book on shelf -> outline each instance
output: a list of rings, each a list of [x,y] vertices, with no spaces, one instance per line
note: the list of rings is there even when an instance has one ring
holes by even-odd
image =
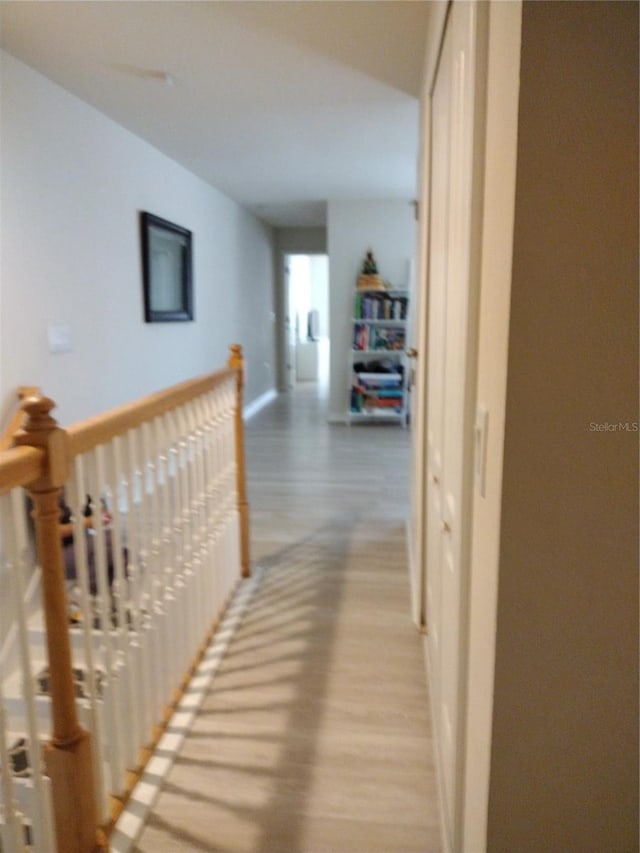
[[[401,399],[388,399],[378,398],[374,399],[368,398],[365,401],[365,407],[370,409],[381,408],[386,409],[393,408],[398,409],[402,407],[402,403]]]
[[[356,388],[353,387],[351,397],[351,413],[368,414],[372,415],[379,411],[384,412],[385,414],[394,412],[399,414],[403,412],[403,403],[402,398],[374,398],[361,395]]]
[[[379,349],[384,350],[400,350],[404,349],[405,339],[405,330],[401,328],[387,327],[372,327],[370,335],[369,348],[375,350]]]
[[[397,401],[402,399],[402,395],[401,390],[397,389],[390,390],[380,389],[375,389],[374,394],[380,399],[391,400],[395,400]]]
[[[390,351],[396,351],[403,350],[405,345],[405,332],[403,328],[371,326],[366,323],[355,323],[353,335],[353,349],[359,351],[373,350]]]
[[[369,388],[361,383],[354,383],[353,388],[355,388],[358,393],[369,398],[375,398],[401,400],[402,398],[402,389],[400,388],[391,389],[375,388]]]
[[[352,374],[349,407],[354,419],[404,419],[406,411],[405,363],[404,356],[409,299],[407,291],[360,287],[355,294],[353,306],[353,351],[362,355],[350,357]]]
[[[386,293],[370,293],[356,292],[354,306],[354,320],[391,320],[398,321],[405,320],[407,316],[408,297],[398,296]]]
[[[358,323],[354,325],[353,338],[353,349],[361,351],[368,350],[369,348],[369,340],[370,336],[369,331],[369,327],[363,323]]]
[[[368,390],[385,388],[394,390],[401,389],[402,383],[402,376],[399,374],[359,374],[357,384]]]

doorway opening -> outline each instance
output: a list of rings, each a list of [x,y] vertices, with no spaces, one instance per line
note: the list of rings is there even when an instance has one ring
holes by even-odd
[[[319,393],[324,397],[328,396],[330,340],[329,333],[329,275],[328,256],[324,254],[286,254],[285,259],[285,281],[286,303],[285,319],[286,341],[286,384],[288,390],[293,390],[298,383],[316,382]]]

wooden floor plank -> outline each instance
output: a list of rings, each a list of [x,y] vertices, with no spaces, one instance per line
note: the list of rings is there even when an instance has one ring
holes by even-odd
[[[246,433],[253,559],[266,569],[246,615],[231,643],[193,727],[167,779],[138,847],[140,853],[196,851],[243,853],[430,853],[441,850],[432,739],[420,638],[411,623],[405,545],[410,435],[398,426],[327,426],[325,404],[312,385],[280,398],[251,421]]]

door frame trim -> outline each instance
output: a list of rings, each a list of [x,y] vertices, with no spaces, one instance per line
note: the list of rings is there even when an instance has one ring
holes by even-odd
[[[444,796],[441,745],[435,742],[442,836],[445,851],[459,851],[463,840],[466,766],[467,690],[469,663],[470,573],[474,490],[473,461],[474,457],[473,426],[476,407],[482,236],[483,227],[484,163],[484,143],[486,124],[486,98],[489,12],[487,4],[473,4],[470,65],[473,70],[470,169],[470,186],[471,207],[469,225],[467,340],[465,369],[462,503],[460,509],[461,522],[459,643],[457,688],[458,692],[458,709],[455,734],[456,748],[454,775],[454,814],[447,815]],[[423,354],[416,380],[422,390],[418,427],[421,431],[423,469],[426,475],[427,415],[426,411],[427,389],[426,357],[428,342],[428,309],[430,290],[428,259],[430,250],[431,230],[429,216],[431,188],[430,179],[432,165],[432,97],[440,64],[446,30],[456,0],[449,0],[440,16],[437,55],[426,72],[422,97],[421,186],[421,209],[424,219],[420,235],[420,260],[419,281],[423,286],[424,304],[419,318],[419,350]],[[427,635],[424,641],[427,671],[431,670],[426,612],[427,549],[426,490],[423,475],[420,499],[422,503],[422,534],[417,557],[419,568],[420,622]],[[432,704],[432,715],[437,712]]]

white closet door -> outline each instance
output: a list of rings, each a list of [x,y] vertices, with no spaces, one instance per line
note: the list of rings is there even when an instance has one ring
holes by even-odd
[[[427,570],[426,603],[431,683],[445,815],[451,849],[458,846],[456,827],[460,825],[462,770],[461,740],[466,654],[466,608],[465,604],[466,558],[470,522],[472,413],[474,404],[475,372],[471,359],[475,345],[475,300],[472,293],[470,258],[472,216],[476,11],[474,3],[453,2],[446,26],[442,50],[432,95],[431,222],[429,300],[428,395]]]
[[[439,65],[435,88],[432,97],[430,204],[431,233],[429,263],[429,310],[427,376],[428,389],[427,400],[427,482],[425,488],[427,496],[427,539],[426,608],[434,705],[439,708],[441,675],[442,561],[442,492],[444,435],[446,319],[447,315],[448,225],[451,136],[450,106],[451,40],[448,26]]]

